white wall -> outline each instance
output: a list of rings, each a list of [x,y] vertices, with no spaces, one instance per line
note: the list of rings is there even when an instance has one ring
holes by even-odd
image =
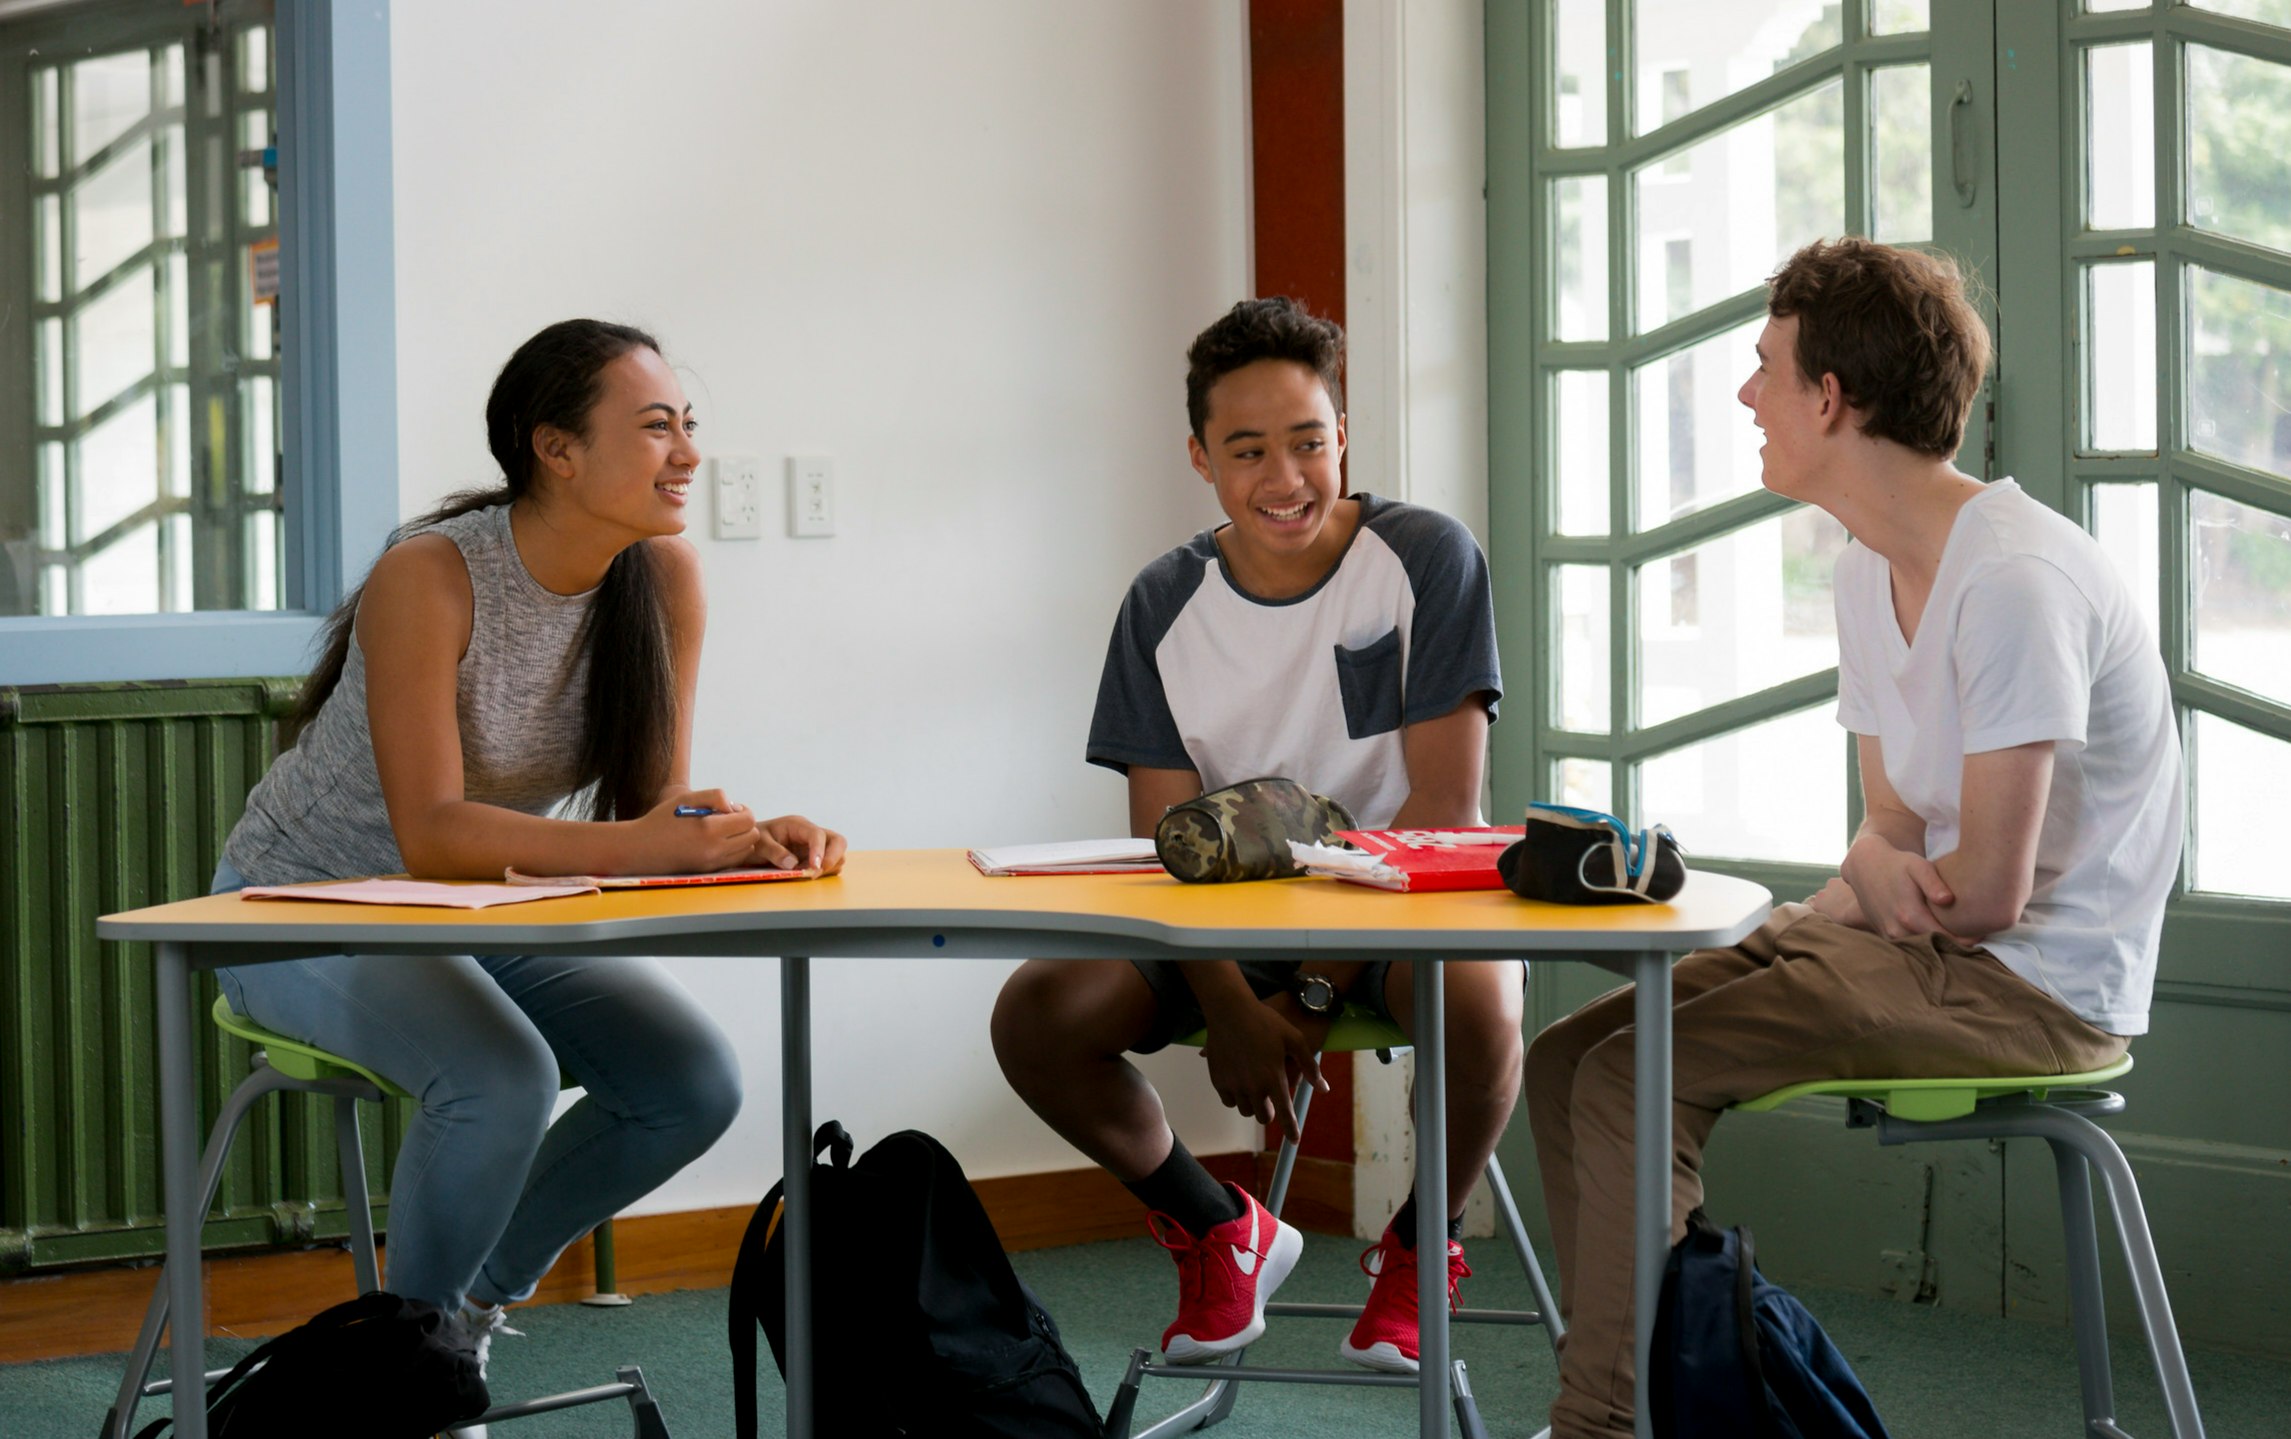
[[[1245,24],[1233,0],[1047,6],[1035,0],[783,0],[621,4],[592,0],[397,0],[392,15],[402,510],[413,515],[453,488],[492,480],[480,419],[487,384],[514,345],[546,322],[583,313],[653,327],[686,373],[705,449],[764,459],[768,529],[778,522],[783,458],[824,452],[837,462],[839,535],[829,540],[713,542],[695,505],[712,609],[693,775],[769,813],[799,811],[847,832],[856,847],[953,846],[1122,832],[1122,783],[1080,758],[1109,624],[1135,568],[1215,517],[1214,501],[1184,464],[1181,352],[1194,332],[1248,290]],[[980,1176],[1081,1164],[1010,1096],[991,1061],[985,1019],[1006,964],[851,961],[815,965],[816,1112],[843,1119],[864,1143],[897,1126],[934,1131]],[[748,1106],[732,1136],[643,1207],[674,1210],[754,1201],[778,1171],[777,965],[713,960],[676,966],[740,1040]],[[1189,1054],[1155,1064],[1186,1142],[1202,1152],[1248,1147],[1250,1127],[1217,1107]]]

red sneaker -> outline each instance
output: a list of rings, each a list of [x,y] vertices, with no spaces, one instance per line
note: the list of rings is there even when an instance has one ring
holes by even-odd
[[[1149,1229],[1157,1241],[1176,1255],[1181,1291],[1179,1314],[1161,1338],[1167,1361],[1178,1364],[1204,1363],[1248,1345],[1263,1333],[1265,1305],[1292,1269],[1303,1247],[1301,1232],[1277,1219],[1244,1190],[1226,1185],[1245,1205],[1245,1212],[1196,1239],[1168,1215],[1156,1212],[1149,1216]]]
[[[1404,1245],[1397,1234],[1388,1229],[1361,1257],[1361,1270],[1374,1278],[1371,1293],[1349,1337],[1339,1346],[1342,1358],[1378,1371],[1417,1374],[1419,1347],[1418,1267],[1416,1251]],[[1447,1244],[1449,1305],[1452,1311],[1457,1306],[1459,1281],[1472,1273],[1463,1258],[1463,1246],[1452,1240]]]

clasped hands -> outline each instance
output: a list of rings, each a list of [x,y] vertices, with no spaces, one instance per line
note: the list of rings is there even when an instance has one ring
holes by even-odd
[[[1850,848],[1838,874],[1806,902],[1814,911],[1840,923],[1898,940],[1952,932],[1936,912],[1956,903],[1954,892],[1933,862],[1922,855],[1899,849],[1876,836],[1864,835]]]
[[[1265,998],[1234,1002],[1205,1015],[1207,1035],[1201,1052],[1219,1101],[1264,1125],[1277,1125],[1289,1141],[1301,1140],[1301,1126],[1291,1097],[1298,1082],[1309,1079],[1315,1090],[1326,1093],[1330,1086],[1320,1070],[1318,1056],[1334,1018],[1307,1012],[1292,993],[1282,992]]]

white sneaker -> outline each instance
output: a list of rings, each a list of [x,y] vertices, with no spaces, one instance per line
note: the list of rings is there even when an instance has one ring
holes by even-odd
[[[488,1307],[466,1300],[460,1317],[473,1335],[481,1379],[487,1377],[491,1344],[496,1335],[523,1337],[523,1332],[507,1325],[505,1305]],[[447,1431],[461,1439],[488,1439],[487,1425],[473,1424]]]

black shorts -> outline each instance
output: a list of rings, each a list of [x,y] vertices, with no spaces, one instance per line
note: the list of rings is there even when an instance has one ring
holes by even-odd
[[[1157,1052],[1179,1037],[1202,1030],[1205,1020],[1193,990],[1182,973],[1183,961],[1132,960],[1156,998],[1156,1018],[1147,1036],[1131,1052],[1143,1054]],[[1302,967],[1301,962],[1246,960],[1238,962],[1245,978],[1260,1000],[1293,989],[1295,977]],[[1390,961],[1371,961],[1359,974],[1343,999],[1363,1006],[1384,1022],[1394,1022],[1384,996]]]

